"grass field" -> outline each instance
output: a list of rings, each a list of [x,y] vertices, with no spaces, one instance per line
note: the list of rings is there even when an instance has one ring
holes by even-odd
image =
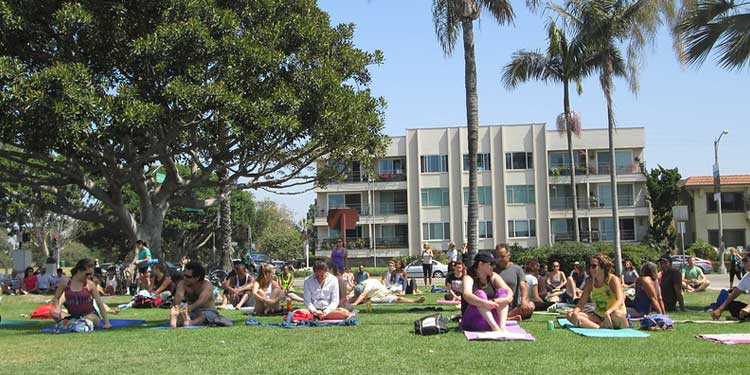
[[[206,373],[291,374],[304,373],[327,374],[482,374],[499,373],[588,374],[738,373],[747,371],[747,345],[726,346],[694,338],[697,333],[750,333],[750,324],[707,325],[679,324],[674,331],[652,333],[652,337],[640,339],[601,339],[580,337],[564,329],[546,330],[547,316],[538,316],[521,325],[538,339],[534,342],[468,342],[458,330],[437,336],[423,337],[412,334],[414,320],[431,312],[407,312],[413,305],[375,306],[373,313],[360,313],[360,326],[292,329],[244,326],[245,317],[235,310],[224,314],[235,321],[235,327],[164,331],[142,327],[121,329],[84,334],[53,335],[40,333],[39,328],[51,323],[35,321],[24,327],[2,326],[0,332],[0,374],[75,373]],[[5,297],[0,304],[0,313],[4,320],[19,319],[19,314],[29,314],[45,297]],[[688,295],[688,308],[697,311],[672,314],[673,319],[710,319],[707,313],[696,312],[717,297],[715,292]],[[127,309],[116,318],[147,320],[149,328],[167,324],[167,310]],[[434,306],[439,294],[427,294],[427,306]],[[112,305],[127,301],[126,296],[108,299]],[[280,321],[280,316],[260,319],[269,322]],[[453,315],[455,308],[445,308],[444,315]]]

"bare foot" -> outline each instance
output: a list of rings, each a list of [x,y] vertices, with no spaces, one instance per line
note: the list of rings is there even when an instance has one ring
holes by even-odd
[[[419,297],[416,301],[416,303],[423,303],[425,301],[425,297],[423,296],[421,297]]]
[[[189,327],[190,323],[191,320],[188,313],[187,309],[185,308],[180,311],[181,314],[183,319],[183,326],[187,327],[188,325]]]
[[[176,328],[177,326],[177,322],[178,316],[180,312],[179,311],[176,307],[174,307],[170,309],[170,327],[172,328]]]

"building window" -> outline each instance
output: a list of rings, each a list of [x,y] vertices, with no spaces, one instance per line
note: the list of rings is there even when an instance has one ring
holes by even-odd
[[[744,229],[723,229],[725,247],[734,247],[741,246],[745,247],[747,244],[745,240],[746,232]],[[711,245],[718,248],[719,246],[718,230],[708,230],[708,240]]]
[[[522,170],[533,169],[533,157],[531,152],[511,152],[505,154],[506,169],[511,170]]]
[[[744,197],[742,192],[721,192],[722,206],[722,212],[741,212],[745,211]],[[706,193],[707,208],[707,212],[712,213],[717,212],[717,206],[713,193]]]
[[[536,237],[536,224],[535,220],[508,220],[508,237],[513,238],[523,238]]]
[[[483,221],[478,221],[478,239],[493,239],[493,220],[485,220]],[[467,238],[469,230],[468,227],[468,222],[465,222],[465,229],[466,229],[464,238]]]
[[[635,222],[634,218],[621,218],[619,227],[621,240],[626,241],[635,241],[636,237],[635,228]],[[599,218],[599,228],[601,241],[610,241],[614,240],[614,227],[612,218]]]
[[[488,153],[478,153],[477,156],[477,171],[490,171],[491,167],[490,154]],[[463,171],[469,171],[470,167],[469,158],[469,154],[463,154]]]
[[[420,157],[421,165],[421,173],[448,173],[448,155],[424,155]]]
[[[617,194],[618,198],[618,207],[633,207],[635,203],[634,196],[634,184],[617,184],[618,190]],[[612,207],[612,194],[610,184],[598,184],[597,189],[598,195],[597,199],[599,207]]]
[[[535,204],[535,187],[532,185],[510,185],[506,187],[506,198],[508,204]]]
[[[423,240],[446,240],[450,239],[450,222],[428,222],[423,224]]]
[[[404,159],[381,159],[378,163],[378,172],[382,174],[404,174],[404,167],[405,163]]]
[[[478,186],[477,189],[477,197],[479,206],[492,206],[492,194],[490,186]],[[469,191],[468,187],[463,187],[464,199],[464,205],[468,207],[469,195]]]
[[[427,189],[422,189],[421,191],[422,207],[430,207],[449,206],[449,190],[446,188],[429,188]]]

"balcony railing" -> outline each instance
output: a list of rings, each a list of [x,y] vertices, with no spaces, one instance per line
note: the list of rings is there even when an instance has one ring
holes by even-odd
[[[347,204],[342,206],[328,207],[330,208],[322,207],[318,206],[316,212],[316,217],[320,217],[324,218],[328,216],[328,211],[334,209],[343,209],[348,208],[357,210],[360,216],[368,216],[370,212],[370,207],[366,204]]]
[[[382,170],[378,171],[375,180],[379,182],[405,181],[407,180],[406,170],[399,169],[397,170]]]
[[[559,196],[550,198],[550,208],[553,210],[565,210],[572,209],[573,202],[573,198],[571,194],[571,196]],[[587,197],[583,196],[579,196],[577,200],[579,210],[587,208]]]
[[[632,174],[636,174],[640,173],[640,166],[637,164],[629,164],[625,165],[616,165],[616,175]],[[596,169],[594,170],[589,169],[590,174],[605,175],[609,175],[611,170],[609,162],[601,162],[596,164]]]
[[[599,231],[597,228],[590,231],[591,242],[606,241],[612,241],[614,238],[614,231]],[[575,240],[573,231],[566,231],[568,232],[554,233],[552,234],[553,238],[553,242],[569,241],[573,241]],[[635,234],[634,230],[621,230],[620,233],[621,240],[626,241],[635,241]],[[589,242],[589,230],[580,230],[580,240],[583,242]]]
[[[405,202],[382,202],[374,206],[374,215],[378,216],[387,215],[403,215],[408,213],[408,204]],[[338,207],[317,207],[316,213],[316,217],[324,218],[328,216],[328,211],[334,209],[351,208],[357,210],[360,216],[370,216],[371,210],[371,206],[365,203],[366,204],[349,204]]]
[[[370,239],[366,237],[347,237],[345,247],[350,250],[359,249],[369,249],[370,245]],[[322,250],[332,250],[339,238],[323,238],[318,240],[318,248]]]
[[[620,230],[620,239],[623,241],[635,241],[635,230]],[[600,234],[601,241],[613,241],[615,236],[614,235],[614,230],[608,230],[606,231],[599,231],[599,236]]]
[[[551,166],[549,169],[549,176],[570,176],[570,165],[565,166]],[[576,175],[585,175],[589,173],[588,167],[584,165],[577,165],[575,168]]]
[[[395,237],[384,237],[380,238],[376,237],[375,242],[376,249],[385,249],[400,248],[404,248],[408,247],[408,236],[397,236]]]

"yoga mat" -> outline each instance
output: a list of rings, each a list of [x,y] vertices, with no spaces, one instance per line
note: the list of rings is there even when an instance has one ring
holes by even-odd
[[[637,338],[650,337],[650,334],[630,328],[618,329],[601,329],[581,328],[575,327],[569,320],[560,318],[562,319],[558,319],[558,323],[562,327],[570,329],[574,333],[587,337],[625,338]]]
[[[179,326],[175,328],[170,327],[172,326],[167,325],[165,326],[161,326],[152,328],[152,329],[157,330],[163,330],[182,329],[197,329],[209,327],[205,325],[191,326]]]
[[[741,344],[750,344],[750,334],[746,333],[740,333],[736,334],[707,334],[697,335],[696,338],[702,339],[728,345]]]
[[[735,320],[674,320],[673,323],[684,323],[705,324],[732,324],[741,323],[741,321]]]
[[[121,328],[145,324],[145,320],[136,320],[114,319],[110,319],[111,329]],[[53,333],[53,327],[47,327],[40,329],[44,333]],[[101,331],[103,324],[101,320],[99,324],[95,329]],[[67,331],[62,333],[68,333]]]
[[[346,320],[331,320],[317,321],[315,320],[303,321],[296,323],[290,323],[286,321],[282,321],[281,323],[272,323],[260,322],[253,318],[249,318],[245,323],[246,325],[251,326],[279,327],[282,328],[301,328],[316,327],[339,326],[350,326],[359,325],[359,320],[357,316],[358,311],[352,312]]]
[[[38,323],[37,322],[25,320],[3,320],[1,321],[0,322],[0,326],[13,326],[17,327],[24,326],[30,326],[35,325]]]
[[[486,332],[476,332],[464,331],[465,337],[469,340],[483,340],[506,341],[516,340],[529,341],[535,341],[535,338],[515,322],[508,322],[506,325],[506,332],[496,332],[492,331]]]
[[[461,300],[437,300],[436,302],[437,304],[446,305],[452,305],[461,304]]]

